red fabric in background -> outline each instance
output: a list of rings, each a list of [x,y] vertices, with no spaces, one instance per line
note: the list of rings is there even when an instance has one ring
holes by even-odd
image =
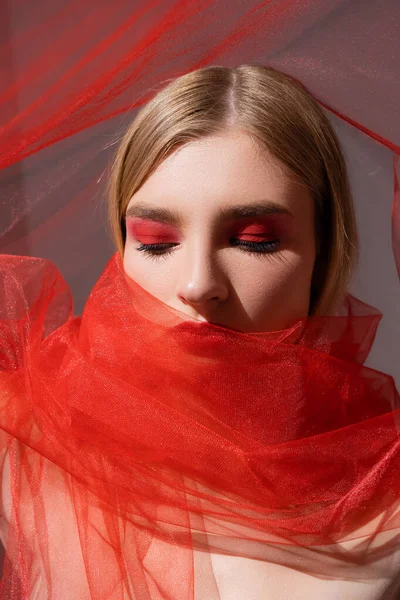
[[[128,2],[71,2],[40,0],[34,4],[20,0],[1,2],[0,95],[0,250],[5,253],[41,256],[54,260],[72,287],[79,311],[113,250],[105,229],[105,219],[101,204],[111,152],[135,110],[169,79],[192,69],[210,64],[234,65],[253,61],[270,64],[301,80],[322,104],[368,133],[392,151],[398,152],[400,136],[397,114],[397,101],[399,85],[399,46],[397,42],[398,6],[395,0],[375,0],[368,2],[333,0],[279,0],[263,2],[190,1]],[[394,246],[397,254],[399,245],[396,237]]]

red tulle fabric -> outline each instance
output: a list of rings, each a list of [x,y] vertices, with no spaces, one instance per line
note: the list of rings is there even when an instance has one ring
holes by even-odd
[[[82,317],[74,317],[70,290],[55,266],[44,259],[10,256],[0,256],[3,304],[0,309],[0,432],[3,481],[9,481],[10,501],[2,504],[9,521],[6,556],[0,598],[155,600],[237,598],[233,595],[221,595],[211,557],[234,556],[288,568],[322,580],[367,581],[394,576],[393,564],[386,561],[399,550],[400,524],[399,433],[400,401],[392,377],[363,366],[380,320],[380,313],[349,295],[338,316],[309,317],[280,332],[247,334],[193,321],[155,299],[126,276],[119,253],[113,256],[88,298]]]
[[[46,260],[9,256],[14,254],[50,257],[69,281],[78,313],[113,251],[99,204],[107,178],[110,152],[138,107],[169,79],[196,68],[213,64],[232,66],[252,61],[273,66],[300,80],[327,110],[346,148],[361,234],[361,297],[382,308],[381,338],[373,363],[392,373],[398,369],[399,326],[396,269],[400,272],[399,130],[398,107],[399,75],[398,2],[329,0],[222,1],[156,0],[140,3],[120,1],[11,0],[0,4],[0,251],[0,346],[0,470],[2,485],[0,527],[7,549],[0,589],[0,600],[322,600],[396,600],[400,594],[395,588],[400,572],[399,400],[392,377],[364,366],[381,318],[379,312],[349,295],[338,317],[313,318],[275,334],[245,334],[182,322],[187,318],[161,304],[126,278],[117,255],[108,265],[87,301],[82,318],[73,317],[72,293],[56,268]]]

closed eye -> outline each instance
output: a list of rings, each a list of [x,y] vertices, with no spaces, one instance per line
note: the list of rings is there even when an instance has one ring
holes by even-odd
[[[242,251],[249,253],[258,254],[258,255],[272,253],[278,250],[280,246],[280,241],[279,239],[264,241],[245,241],[238,238],[231,238],[230,241],[231,246],[235,247]],[[174,243],[145,244],[141,244],[136,250],[144,253],[149,257],[154,258],[163,257],[165,258],[172,254],[179,243]]]

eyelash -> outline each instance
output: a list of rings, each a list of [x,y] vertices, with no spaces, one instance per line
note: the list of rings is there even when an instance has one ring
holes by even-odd
[[[277,250],[280,244],[280,240],[277,240],[261,242],[241,241],[236,238],[232,238],[231,243],[233,246],[238,248],[242,251],[251,254],[261,255],[264,254],[270,254]],[[155,259],[160,257],[167,258],[174,250],[178,244],[164,243],[158,244],[143,244],[137,248],[137,251],[145,253],[148,258]]]

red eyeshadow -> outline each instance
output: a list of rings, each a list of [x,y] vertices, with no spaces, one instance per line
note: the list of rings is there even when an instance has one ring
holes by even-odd
[[[181,236],[178,230],[171,225],[146,219],[133,217],[127,219],[126,223],[128,232],[131,237],[143,244],[174,243],[176,243],[180,241]]]
[[[270,241],[287,235],[289,230],[289,224],[285,218],[281,215],[276,215],[254,220],[254,217],[249,223],[249,219],[242,220],[238,223],[233,224],[230,231],[230,235],[243,241],[251,241],[255,242]]]

